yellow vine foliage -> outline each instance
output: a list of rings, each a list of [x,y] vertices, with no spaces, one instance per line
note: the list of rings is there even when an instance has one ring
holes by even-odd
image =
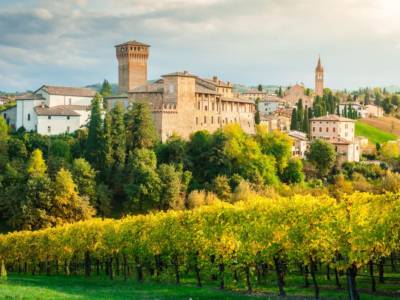
[[[214,256],[216,262],[227,264],[244,265],[258,261],[272,263],[278,257],[289,262],[308,264],[312,260],[334,265],[340,269],[345,269],[354,264],[361,267],[370,261],[400,250],[400,194],[389,193],[378,195],[363,193],[356,193],[342,197],[340,202],[327,196],[302,196],[265,198],[258,196],[232,204],[218,201],[214,204],[185,211],[173,211],[153,213],[146,215],[130,216],[120,220],[105,220],[95,219],[37,231],[23,231],[0,235],[0,258],[8,263],[21,262],[39,262],[49,260],[69,261],[74,257],[83,259],[87,252],[94,258],[100,259],[116,255],[123,255],[129,260],[141,261],[150,260],[159,255],[180,260],[184,262],[195,256],[199,265],[211,267],[210,256]],[[344,259],[337,261],[338,254]]]

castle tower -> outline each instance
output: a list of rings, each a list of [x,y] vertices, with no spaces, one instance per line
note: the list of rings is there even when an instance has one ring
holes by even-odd
[[[316,95],[321,96],[323,96],[324,82],[324,70],[321,63],[320,57],[319,57],[316,69],[315,70],[315,91]]]
[[[116,45],[116,54],[118,62],[118,76],[119,92],[123,93],[128,92],[139,86],[143,85],[147,83],[147,62],[149,54],[149,47],[151,46],[133,40],[122,44]]]

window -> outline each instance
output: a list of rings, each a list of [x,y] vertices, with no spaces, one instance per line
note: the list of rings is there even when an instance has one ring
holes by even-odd
[[[27,116],[27,120],[30,121],[31,119],[31,117],[29,113]]]
[[[196,117],[196,125],[198,125],[198,117]]]
[[[322,127],[319,127],[319,132],[322,132]]]
[[[218,124],[220,124],[220,117],[218,117]]]
[[[67,116],[67,120],[70,120],[70,116]]]
[[[48,116],[48,119],[51,120],[51,116]]]
[[[170,94],[174,93],[174,85],[173,84],[169,84],[168,90]]]
[[[335,126],[333,129],[333,132],[337,131],[336,130]]]
[[[204,124],[208,123],[207,122],[207,118],[208,117],[204,116]]]
[[[48,126],[48,131],[47,129],[48,133],[51,133],[51,126]]]
[[[312,131],[315,132],[315,127],[314,128],[313,126]]]
[[[208,110],[208,106],[206,104],[204,108],[205,108],[205,112],[206,111]]]
[[[211,124],[213,124],[213,116],[211,116]]]
[[[200,110],[201,105],[199,100],[198,102],[198,110]]]
[[[70,97],[69,99],[69,105],[73,104],[72,103],[72,99]]]
[[[326,132],[329,132],[329,127],[326,127]]]

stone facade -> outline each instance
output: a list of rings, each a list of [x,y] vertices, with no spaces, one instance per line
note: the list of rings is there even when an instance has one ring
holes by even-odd
[[[358,141],[355,137],[355,121],[351,119],[346,118],[335,115],[324,116],[310,119],[310,140],[319,139],[326,140],[334,146],[337,153],[337,157],[340,164],[346,161],[359,161],[360,153],[360,146]]]
[[[306,152],[308,149],[309,144],[307,136],[307,134],[303,132],[292,130],[288,132],[289,137],[293,140],[292,151],[292,156],[294,157],[298,157],[302,159],[306,158]]]
[[[235,123],[240,124],[244,131],[248,133],[254,133],[254,125],[255,103],[253,100],[245,99],[234,94],[232,83],[222,81],[215,76],[211,79],[201,78],[186,71],[163,75],[160,79],[155,82],[151,83],[146,82],[132,89],[129,89],[125,96],[111,97],[106,98],[109,109],[118,103],[122,103],[126,107],[135,102],[145,102],[149,104],[153,117],[156,129],[162,141],[166,141],[173,133],[177,134],[187,140],[193,132],[201,130],[206,130],[213,132],[227,124]],[[130,72],[142,72],[142,70],[137,68],[128,68],[128,77],[131,78]]]
[[[115,46],[116,50],[116,54],[118,62],[118,76],[119,92],[123,93],[131,91],[137,87],[147,83],[147,62],[149,54],[149,47],[151,46],[135,41],[130,41],[125,43],[121,44]]]
[[[302,98],[303,106],[304,107],[312,107],[313,101],[313,97],[305,94],[305,88],[303,84],[295,84],[294,86],[290,87],[284,92],[284,96],[283,99],[289,106],[294,107],[295,107],[300,98],[301,100]]]
[[[322,97],[323,96],[324,82],[324,70],[322,66],[320,58],[319,57],[315,73],[315,94]]]

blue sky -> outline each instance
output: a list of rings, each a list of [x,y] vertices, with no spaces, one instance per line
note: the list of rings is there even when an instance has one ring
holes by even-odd
[[[313,88],[313,72],[319,53],[326,71],[326,85],[332,88],[357,88],[363,86],[382,86],[400,84],[400,1],[394,0],[179,0],[65,0],[61,1],[43,0],[12,1],[0,0],[0,91],[21,91],[38,88],[42,84],[81,86],[101,81],[105,78],[112,82],[117,82],[117,67],[113,45],[129,40],[134,39],[150,44],[149,79],[154,79],[165,73],[181,70],[187,70],[197,75],[210,77],[214,75],[233,82],[254,85],[259,83],[286,85],[302,82]]]

